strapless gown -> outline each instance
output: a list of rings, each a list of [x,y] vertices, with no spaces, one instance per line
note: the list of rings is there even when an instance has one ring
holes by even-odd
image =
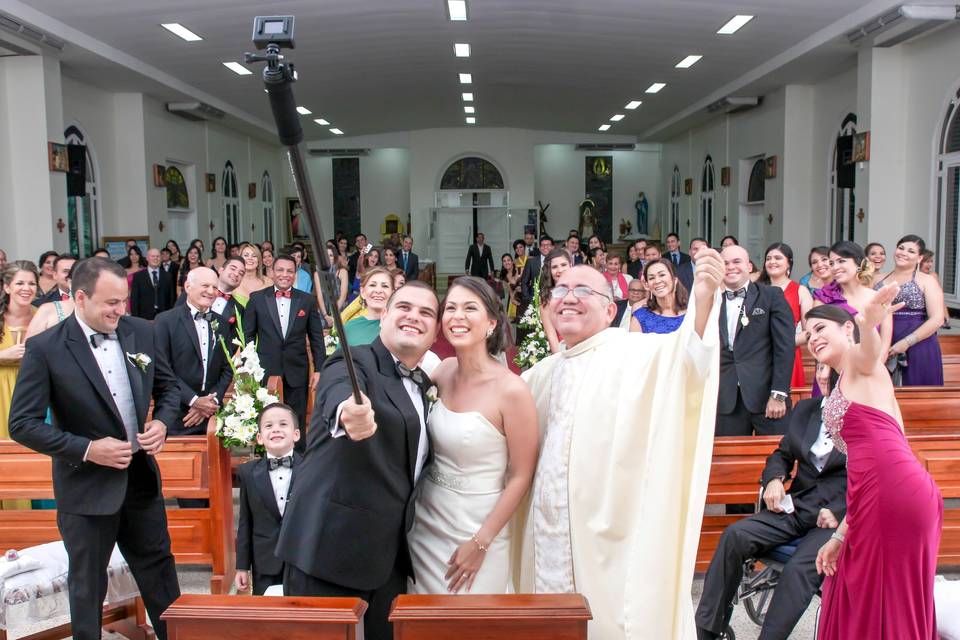
[[[934,604],[934,581],[943,515],[943,501],[935,482],[915,456],[895,419],[883,411],[847,400],[838,384],[825,405],[823,415],[824,423],[839,450],[848,454],[847,519],[849,528],[839,559],[836,574],[824,581],[818,640],[937,640]]]
[[[414,524],[408,536],[415,580],[408,585],[409,593],[447,593],[448,581],[444,578],[449,560],[458,546],[471,539],[494,508],[503,491],[508,461],[506,437],[478,412],[459,413],[448,410],[440,399],[428,415],[427,426],[433,455],[431,463],[425,468],[420,494],[417,499]],[[476,594],[506,594],[510,571],[510,533],[508,524],[491,543],[469,593]]]

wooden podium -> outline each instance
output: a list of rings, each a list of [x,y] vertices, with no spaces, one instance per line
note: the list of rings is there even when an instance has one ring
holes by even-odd
[[[362,618],[368,604],[357,598],[273,597],[237,595],[232,596],[188,594],[177,599],[161,617],[167,622],[169,640],[218,640],[255,638],[261,640],[355,640],[362,637]]]
[[[546,640],[587,640],[587,622],[593,618],[586,598],[579,594],[528,595],[401,595],[395,600],[391,609],[390,620],[394,626],[394,640],[495,640],[499,639]]]

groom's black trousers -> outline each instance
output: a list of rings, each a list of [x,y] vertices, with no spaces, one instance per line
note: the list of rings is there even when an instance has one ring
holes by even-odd
[[[398,553],[396,562],[386,583],[371,591],[363,591],[328,582],[307,574],[289,563],[285,564],[283,583],[285,596],[348,597],[358,597],[369,603],[364,617],[364,637],[368,640],[393,640],[392,624],[388,620],[391,605],[397,596],[406,592],[407,574],[401,563],[402,553]]]

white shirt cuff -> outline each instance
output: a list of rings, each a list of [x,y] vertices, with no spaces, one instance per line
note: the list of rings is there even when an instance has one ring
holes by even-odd
[[[189,408],[190,406],[191,408],[198,398],[198,396],[196,395],[194,395],[190,402],[188,404]]]
[[[90,448],[92,445],[92,439],[88,444],[88,445],[85,451],[82,461],[86,463],[88,455],[89,454]]]
[[[349,399],[339,404],[334,421],[330,428],[331,437],[337,438],[345,436],[346,432],[340,423],[341,414],[344,406]]]

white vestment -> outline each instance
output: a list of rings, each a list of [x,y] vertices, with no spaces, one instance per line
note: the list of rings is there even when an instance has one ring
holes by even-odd
[[[542,451],[526,518],[520,517],[518,593],[572,589],[587,596],[593,615],[589,636],[599,639],[689,640],[695,638],[691,589],[710,468],[715,423],[719,367],[718,319],[720,303],[717,295],[702,340],[694,330],[695,312],[692,300],[680,329],[672,334],[625,333],[620,329],[608,329],[543,361],[524,374],[537,406]]]

